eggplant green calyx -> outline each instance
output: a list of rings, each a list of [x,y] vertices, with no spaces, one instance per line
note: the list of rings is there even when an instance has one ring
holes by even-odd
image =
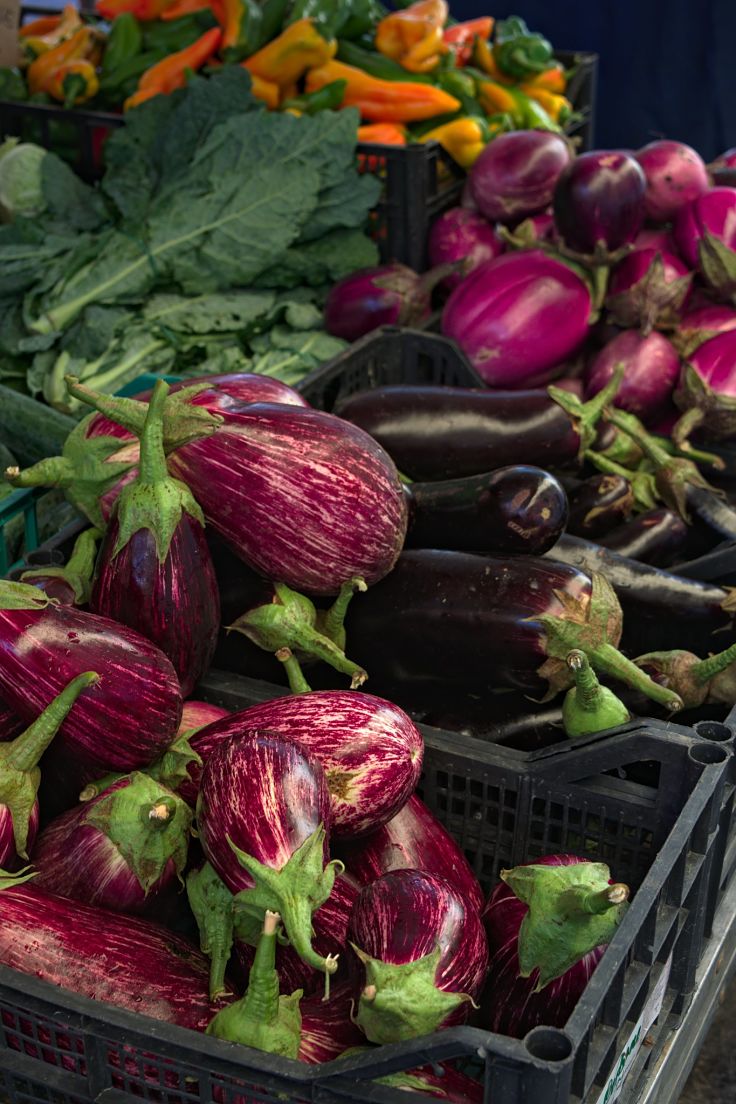
[[[699,266],[708,285],[718,294],[718,298],[736,303],[736,254],[718,237],[707,230],[699,242]]]
[[[600,684],[584,652],[578,650],[574,650],[568,654],[567,663],[573,674],[576,684],[567,692],[563,705],[562,714],[565,731],[569,738],[575,738],[613,728],[626,723],[630,718],[629,711],[613,692]]]
[[[36,610],[40,611],[50,606],[58,606],[58,601],[50,597],[38,588],[22,582],[13,582],[0,578],[0,610]]]
[[[0,891],[25,883],[37,876],[39,872],[28,867],[26,867],[16,873],[11,873],[0,869]]]
[[[233,939],[233,906],[234,898],[210,864],[206,863],[201,869],[192,871],[187,875],[186,886],[189,903],[198,925],[201,951],[210,958],[209,996],[212,1001],[226,993],[225,972],[231,955]]]
[[[279,976],[275,967],[275,952],[279,914],[266,909],[263,924],[249,978],[247,991],[241,999],[221,1010],[209,1024],[205,1032],[216,1037],[293,1059],[297,1059],[301,1038],[301,1016],[299,1004],[303,991],[298,990],[288,996],[279,994]]]
[[[296,952],[305,963],[329,975],[336,971],[338,963],[336,957],[319,955],[312,946],[312,913],[331,896],[335,878],[344,868],[344,863],[334,859],[323,866],[325,831],[324,825],[320,825],[291,856],[280,870],[267,866],[238,848],[228,836],[228,842],[240,863],[250,874],[255,884],[252,888],[241,891],[235,898],[235,922],[240,914],[252,921],[257,918],[260,925],[266,910],[280,913],[286,936]]]
[[[192,763],[202,767],[201,757],[191,746],[189,740],[198,729],[191,729],[178,736],[164,753],[141,773],[171,791],[176,791],[181,783],[190,778],[188,768]],[[87,802],[98,796],[119,780],[127,776],[121,772],[112,772],[90,783],[81,792],[78,799],[82,802]]]
[[[652,674],[664,684],[676,691],[683,700],[686,708],[697,708],[708,700],[736,704],[736,643],[719,653],[702,660],[692,653],[685,650],[677,650],[647,653],[637,658],[635,663]]]
[[[117,509],[118,533],[112,556],[119,554],[139,530],[146,529],[153,535],[160,564],[165,562],[174,534],[186,512],[204,528],[204,515],[186,484],[168,475],[163,444],[163,414],[169,385],[161,379],[156,384],[147,411],[141,437],[139,472],[137,478],[123,489],[118,500]]]
[[[193,816],[192,811],[184,801],[141,772],[134,772],[127,777],[127,784],[102,795],[89,809],[82,823],[96,828],[109,838],[133,872],[146,895],[162,876],[169,862],[173,862],[177,875],[180,879],[187,859],[189,834]]]
[[[450,1013],[464,1003],[474,1003],[470,994],[447,992],[437,987],[436,980],[441,953],[439,946],[429,954],[412,962],[396,965],[373,958],[356,945],[350,943],[364,967],[366,983],[362,991],[355,1020],[370,1042],[384,1044],[416,1038],[437,1030]]]
[[[293,694],[309,693],[313,690],[306,680],[300,664],[289,648],[284,647],[279,649],[275,653],[275,658],[283,665],[291,692]]]
[[[285,583],[273,583],[274,595],[272,601],[247,611],[231,625],[226,627],[226,631],[240,632],[262,649],[274,653],[286,648],[300,659],[309,658],[324,661],[338,671],[351,677],[351,689],[357,689],[368,677],[364,669],[348,659],[343,650],[318,628],[317,610],[309,598],[291,589]],[[346,608],[347,602],[341,593]]]
[[[562,591],[554,592],[562,608],[561,614],[535,615],[527,620],[540,624],[545,631],[547,660],[538,671],[539,677],[549,680],[551,696],[559,690],[568,688],[573,680],[572,672],[567,664],[567,656],[571,651],[578,650],[584,652],[593,668],[623,681],[673,712],[682,708],[682,700],[672,691],[659,685],[618,650],[617,646],[621,636],[623,619],[620,605],[613,589],[603,575],[595,573],[591,576],[592,583],[590,595],[576,599]]]
[[[651,472],[640,470],[632,471],[624,467],[605,454],[589,449],[585,451],[585,458],[601,471],[607,474],[615,474],[627,479],[631,486],[635,507],[639,510],[646,511],[656,507],[658,499],[655,477]]]
[[[344,622],[348,609],[353,597],[357,593],[365,593],[368,589],[365,581],[362,577],[356,576],[342,584],[339,594],[329,609],[325,611],[319,609],[316,614],[316,627],[338,647],[343,653],[346,649],[346,633]]]
[[[0,744],[0,804],[6,806],[11,813],[16,852],[23,858],[28,858],[27,850],[29,822],[36,801],[41,775],[38,763],[82,692],[99,681],[99,676],[94,672],[85,672],[69,682],[62,692],[51,702],[30,727],[10,743]]]
[[[665,268],[661,253],[657,252],[645,275],[634,285],[623,292],[608,298],[607,307],[616,325],[626,328],[638,328],[643,336],[648,336],[656,325],[677,325],[681,307],[693,281],[693,272],[668,282],[665,277]]]
[[[695,458],[696,454],[689,442],[689,435],[704,423],[707,424],[709,438],[716,440],[731,437],[736,431],[736,401],[734,397],[715,392],[690,363],[685,363],[674,396],[677,406],[684,411],[673,430],[673,439],[680,448]]]
[[[502,871],[500,877],[528,908],[520,929],[518,939],[518,957],[521,977],[530,977],[536,969],[539,973],[534,991],[538,992],[555,979],[560,977],[592,950],[610,942],[626,911],[629,888],[622,883],[610,884],[610,870],[605,864],[582,862],[574,865],[560,866],[533,864]]]
[[[102,534],[98,528],[90,528],[81,533],[76,541],[69,559],[65,566],[40,568],[24,572],[21,577],[21,581],[30,583],[33,579],[44,578],[57,578],[66,582],[73,591],[76,605],[85,605],[89,598],[96,556],[96,545]]]
[[[582,458],[588,449],[592,447],[597,436],[598,424],[605,410],[615,397],[623,381],[625,368],[623,364],[619,364],[605,387],[587,402],[583,402],[578,396],[561,388],[550,386],[546,389],[550,398],[568,414],[580,439],[579,457]]]

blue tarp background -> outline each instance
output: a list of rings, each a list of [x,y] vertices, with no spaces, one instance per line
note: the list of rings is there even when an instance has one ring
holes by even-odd
[[[597,121],[595,143],[599,148],[636,148],[655,138],[665,136],[690,143],[708,161],[736,143],[736,0],[529,0],[517,0],[509,6],[486,0],[450,0],[452,15],[461,20],[489,13],[500,19],[509,14],[521,15],[532,29],[543,33],[560,49],[597,52],[600,57]]]

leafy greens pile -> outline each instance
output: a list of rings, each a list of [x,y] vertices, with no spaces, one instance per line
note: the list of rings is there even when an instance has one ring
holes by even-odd
[[[380,185],[373,177],[358,174],[355,156],[357,113],[351,110],[299,117],[266,111],[250,94],[250,76],[241,67],[228,67],[208,79],[194,77],[184,90],[154,98],[136,109],[106,143],[106,172],[98,190],[85,185],[55,155],[47,154],[41,167],[46,209],[34,218],[18,218],[0,229],[0,382],[39,395],[58,408],[71,413],[76,403],[65,394],[64,375],[75,374],[97,390],[115,391],[145,371],[191,374],[239,370],[264,371],[292,382],[345,346],[321,330],[321,303],[328,286],[354,269],[375,263],[377,250],[363,230]]]

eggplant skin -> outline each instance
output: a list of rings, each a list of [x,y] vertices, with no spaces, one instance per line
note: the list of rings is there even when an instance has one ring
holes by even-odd
[[[328,1001],[324,1001],[320,992],[302,999],[300,1007],[302,1016],[302,1031],[298,1059],[303,1062],[314,1064],[333,1060],[352,1047],[365,1046],[366,1040],[362,1032],[352,1020],[351,1015],[356,996],[356,989],[349,983],[334,988]]]
[[[98,566],[90,602],[91,611],[128,626],[156,644],[171,661],[179,679],[182,695],[187,697],[209,667],[216,645],[220,619],[220,601],[214,569],[202,526],[195,518],[183,513],[174,533],[164,562],[159,561],[154,536],[149,529],[139,529],[115,556],[114,550],[118,537],[117,519],[109,525],[98,559]]]
[[[330,795],[332,835],[336,837],[355,837],[372,831],[392,818],[406,803],[419,781],[423,759],[423,739],[417,727],[404,711],[390,702],[357,691],[315,691],[309,694],[292,695],[257,704],[208,726],[193,738],[192,747],[205,762],[216,747],[230,739],[255,731],[277,733],[297,742],[323,765]],[[190,804],[194,804],[199,768],[193,763],[189,768],[193,781],[180,786],[180,795]]]
[[[13,827],[13,817],[7,805],[0,804],[0,869],[16,869],[20,862],[16,851]],[[27,850],[29,854],[37,835],[40,816],[38,800],[35,800],[28,821]]]
[[[204,701],[189,700],[184,702],[178,735],[207,726],[220,719],[229,715],[230,711],[222,707],[216,706]]]
[[[209,962],[190,942],[150,922],[85,905],[36,889],[31,883],[0,891],[0,964],[94,1000],[103,1001],[142,1015],[203,1032],[218,1008],[229,1001],[232,990],[224,1000],[212,1004],[208,997]]]
[[[53,748],[66,758],[104,774],[110,771],[131,771],[148,765],[168,748],[178,729],[182,708],[181,692],[173,666],[159,648],[138,633],[111,620],[69,607],[49,607],[39,610],[0,610],[0,697],[27,723],[31,723],[74,677],[88,670],[97,671],[101,680],[84,693],[62,725]]]

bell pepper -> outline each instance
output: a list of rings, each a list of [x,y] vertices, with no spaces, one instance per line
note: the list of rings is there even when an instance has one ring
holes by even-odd
[[[277,84],[281,89],[299,80],[307,70],[325,65],[335,56],[337,45],[336,40],[328,41],[323,38],[311,20],[304,19],[291,24],[274,40],[246,60],[244,65],[252,74]]]
[[[99,82],[95,67],[88,59],[76,59],[61,65],[55,72],[47,87],[48,93],[67,107],[78,105],[92,99],[97,93],[99,89]]]
[[[481,82],[479,89],[480,102],[487,115],[505,113],[511,116],[516,129],[542,129],[560,133],[561,128],[538,102],[527,95],[520,89],[507,87],[492,81]]]
[[[208,31],[192,45],[163,59],[144,73],[140,79],[137,92],[125,101],[124,111],[160,93],[169,93],[185,85],[188,72],[196,72],[218,51],[222,37],[222,33],[219,27]]]
[[[163,12],[174,0],[96,0],[96,10],[105,20],[113,20],[122,13],[129,12],[142,22],[146,22],[158,19]]]
[[[407,137],[405,128],[397,124],[389,122],[378,122],[358,127],[358,143],[364,143],[390,145],[407,145]]]
[[[380,80],[405,82],[407,78],[407,71],[398,63],[373,50],[369,50],[355,43],[340,40],[338,44],[337,55],[338,60]],[[433,83],[432,77],[424,74],[412,74],[412,82]]]
[[[73,5],[69,4],[63,9],[63,13],[59,16],[38,19],[21,27],[19,31],[20,44],[26,57],[31,60],[53,48],[69,38],[83,26],[78,9]]]
[[[291,0],[261,0],[260,4],[262,17],[261,22],[259,49],[276,37],[283,27],[290,8]]]
[[[542,35],[530,32],[524,20],[518,17],[513,16],[497,23],[493,52],[494,59],[500,70],[509,76],[521,81],[527,80],[549,68],[554,62],[552,46]]]
[[[432,140],[437,141],[448,154],[463,168],[470,169],[487,144],[488,134],[483,120],[467,117],[463,117],[446,123],[431,130],[423,135],[420,140],[423,143]]]
[[[27,71],[27,80],[30,93],[48,92],[48,86],[57,70],[67,62],[90,58],[98,42],[98,35],[91,27],[82,26],[69,38],[41,54],[32,62]]]
[[[404,10],[393,12],[379,22],[375,35],[375,46],[379,52],[400,63],[407,71],[425,73],[435,69],[442,55],[448,52],[449,48],[443,40],[443,30],[449,12],[446,0],[420,0]]]
[[[276,110],[279,105],[281,91],[278,85],[272,82],[264,80],[256,75],[251,73],[251,92],[254,97],[266,104],[269,110]]]
[[[462,67],[472,60],[476,38],[486,42],[490,39],[494,23],[494,18],[487,16],[452,25],[443,30],[443,40],[455,56],[456,65]]]
[[[475,66],[498,83],[512,85],[517,82],[501,71],[495,60],[492,47],[489,41],[478,38],[474,43],[472,60]]]
[[[306,76],[306,91],[313,92],[336,80],[344,79],[347,83],[343,107],[357,106],[363,118],[371,121],[399,123],[417,121],[456,111],[461,107],[459,101],[442,90],[428,84],[379,80],[341,62],[333,61],[309,71]]]
[[[221,47],[225,60],[240,60],[255,51],[259,42],[261,19],[261,9],[255,0],[222,0],[222,9],[224,13],[224,20],[221,24],[223,32]]]
[[[563,66],[559,63],[555,63],[525,83],[525,87],[529,87],[540,88],[558,94],[564,94],[567,87],[567,74]]]
[[[541,106],[545,110],[552,120],[560,124],[565,124],[571,117],[573,113],[573,107],[570,101],[564,96],[539,87],[532,83],[525,83],[519,86],[520,90]]]
[[[347,80],[336,80],[311,93],[306,93],[283,102],[282,106],[285,110],[303,114],[312,115],[324,110],[338,110],[342,105],[347,85]]]
[[[218,23],[222,25],[225,20],[225,10],[222,0],[175,0],[161,13],[159,18],[166,23],[200,12],[211,11]]]

